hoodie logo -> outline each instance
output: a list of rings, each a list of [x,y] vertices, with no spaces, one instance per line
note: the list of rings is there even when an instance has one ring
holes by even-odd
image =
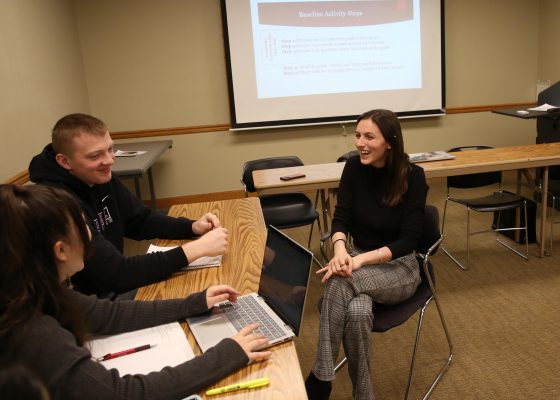
[[[102,198],[101,202],[104,202],[109,196],[110,195],[106,195],[106,196]]]
[[[94,224],[98,232],[101,232],[105,230],[107,226],[113,222],[113,220],[109,211],[107,207],[103,207],[102,211],[97,214],[97,218],[94,219]]]

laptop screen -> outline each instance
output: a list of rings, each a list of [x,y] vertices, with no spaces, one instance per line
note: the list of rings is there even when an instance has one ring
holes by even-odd
[[[308,282],[312,261],[312,253],[288,237],[273,226],[269,226],[258,294],[263,297],[269,306],[293,329],[295,334],[299,334],[303,313]]]

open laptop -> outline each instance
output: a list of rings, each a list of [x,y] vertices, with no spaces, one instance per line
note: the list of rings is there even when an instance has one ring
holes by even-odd
[[[260,322],[263,326],[256,331],[264,334],[270,339],[265,348],[292,339],[294,335],[298,335],[303,315],[308,283],[313,257],[311,252],[294,241],[273,226],[269,226],[258,293],[252,293],[238,297],[237,303],[223,302],[217,305],[207,314],[200,316],[188,318],[187,321],[194,336],[203,352],[215,345],[220,341],[237,333],[240,329],[253,322]]]

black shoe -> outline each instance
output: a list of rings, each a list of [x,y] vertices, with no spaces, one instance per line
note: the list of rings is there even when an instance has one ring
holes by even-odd
[[[305,382],[305,386],[307,394],[309,400],[328,400],[332,389],[332,385],[330,381],[322,381],[315,377],[315,375],[311,372],[307,378]]]

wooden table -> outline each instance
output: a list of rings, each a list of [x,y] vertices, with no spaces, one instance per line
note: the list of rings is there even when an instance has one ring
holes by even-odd
[[[518,170],[517,191],[520,192],[522,174],[528,180],[528,184],[533,185],[534,181],[526,171],[527,169],[543,167],[543,177],[542,192],[546,193],[548,189],[548,166],[560,165],[560,143],[550,143],[505,147],[453,153],[457,157],[452,160],[434,161],[419,163],[424,169],[427,178],[443,177],[483,172]],[[332,197],[332,189],[338,186],[344,163],[328,163],[285,168],[254,171],[253,176],[255,186],[259,194],[271,194],[295,191],[316,190],[323,192],[322,196],[326,201],[323,211],[323,218],[326,224],[327,214],[333,215],[334,201]],[[544,252],[547,200],[547,195],[542,197],[539,251],[539,255],[543,258]],[[280,181],[280,176],[296,173],[304,173],[307,177],[288,181]],[[323,194],[326,190],[331,194]]]
[[[222,260],[222,266],[217,268],[209,268],[177,273],[167,280],[138,289],[136,299],[147,300],[166,299],[184,297],[193,292],[201,290],[213,284],[229,284],[244,294],[257,291],[263,258],[266,239],[266,229],[258,198],[239,199],[174,206],[170,210],[169,215],[195,218],[207,212],[213,212],[220,218],[222,225],[228,229],[228,249]],[[219,396],[219,400],[226,399],[307,399],[299,363],[293,340],[270,348],[273,353],[269,361],[252,364],[216,383],[209,388],[215,388],[239,382],[265,377],[270,377],[270,386],[257,389],[235,391]],[[202,354],[186,323],[181,323],[195,354]],[[160,241],[158,245],[169,246],[180,244],[175,241]],[[198,393],[204,398],[204,393]]]

